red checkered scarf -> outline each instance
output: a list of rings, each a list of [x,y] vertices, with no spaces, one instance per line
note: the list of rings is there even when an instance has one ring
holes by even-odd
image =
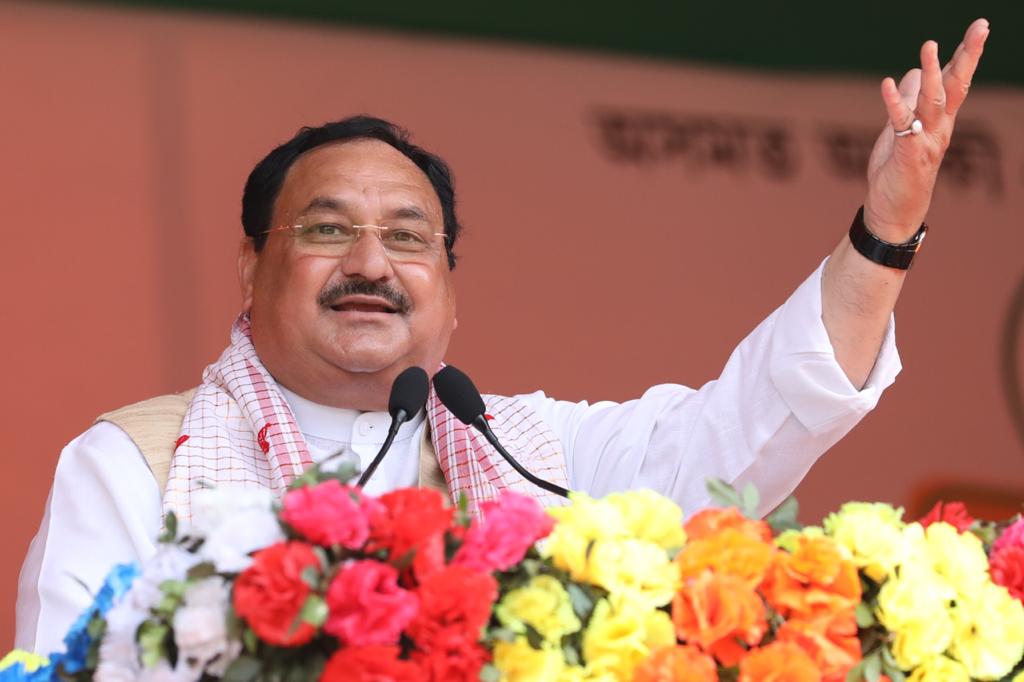
[[[249,319],[244,315],[235,320],[230,345],[216,362],[205,369],[202,381],[187,408],[171,465],[163,500],[164,509],[185,520],[191,517],[191,493],[205,486],[264,487],[281,497],[291,482],[313,462],[288,403],[260,361],[252,344]],[[470,513],[478,514],[480,502],[494,498],[507,487],[538,499],[545,507],[560,504],[562,499],[527,482],[476,431],[460,422],[445,408],[432,390],[427,403],[427,415],[439,464],[453,499],[463,492],[468,496]],[[558,438],[533,410],[517,399],[497,396],[484,396],[492,427],[504,446],[527,468],[538,476],[568,488],[565,460]]]

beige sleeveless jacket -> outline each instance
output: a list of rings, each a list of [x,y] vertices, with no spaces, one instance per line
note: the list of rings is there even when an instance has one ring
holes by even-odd
[[[186,410],[196,389],[191,389],[181,393],[165,395],[138,402],[101,415],[95,420],[110,422],[126,433],[143,455],[157,482],[162,495],[166,485],[171,462]],[[428,424],[420,444],[420,468],[419,485],[441,491],[448,498],[449,492],[434,451]]]

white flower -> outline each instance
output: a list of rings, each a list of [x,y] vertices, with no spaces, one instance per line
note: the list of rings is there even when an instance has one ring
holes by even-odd
[[[147,612],[136,608],[130,599],[126,598],[116,603],[106,615],[107,627],[99,649],[99,658],[95,678],[96,682],[132,682],[137,679],[141,669],[139,648],[136,642],[136,632],[138,628],[147,617]]]
[[[193,494],[193,517],[187,534],[206,539],[197,553],[202,559],[212,561],[217,571],[224,573],[236,573],[245,570],[252,562],[250,553],[284,540],[284,535],[273,509],[273,496],[270,490],[229,487],[203,489]]]
[[[201,558],[177,545],[159,545],[156,554],[143,564],[141,575],[133,582],[123,601],[130,601],[135,609],[147,612],[161,600],[163,596],[160,586],[164,581],[171,580],[180,581],[184,580],[189,569],[201,562]]]
[[[137,682],[198,682],[202,673],[180,664],[173,669],[166,660],[162,660],[155,666],[151,668],[142,668],[141,672],[137,678]]]
[[[184,603],[175,614],[173,624],[180,666],[184,664],[201,674],[204,670],[218,677],[222,676],[229,664],[241,652],[241,641],[228,639],[227,616],[230,594],[229,589],[223,578],[215,576],[200,581],[189,587],[184,594]]]

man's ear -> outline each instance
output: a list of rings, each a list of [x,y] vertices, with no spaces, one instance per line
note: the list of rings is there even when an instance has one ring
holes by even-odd
[[[237,263],[238,278],[242,296],[242,313],[249,313],[253,302],[255,278],[258,260],[258,254],[255,249],[253,240],[245,236],[240,242]]]

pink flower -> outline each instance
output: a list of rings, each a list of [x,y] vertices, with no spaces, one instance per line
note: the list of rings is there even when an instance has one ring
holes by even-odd
[[[997,552],[1008,546],[1015,546],[1024,548],[1024,517],[1006,528],[993,545],[993,552]]]
[[[990,562],[990,574],[994,583],[1006,587],[1012,596],[1024,603],[1024,545],[1009,545],[998,551],[993,552]]]
[[[497,502],[489,501],[480,505],[484,521],[473,524],[466,533],[463,544],[455,556],[452,563],[484,572],[507,569],[522,559],[530,547],[538,540],[548,535],[553,527],[553,520],[533,498],[505,491]]]
[[[329,480],[314,486],[307,486],[290,491],[284,497],[281,519],[298,533],[313,543],[325,546],[340,545],[349,549],[359,549],[364,545],[369,535],[369,506],[377,502],[363,496],[358,489],[342,485],[338,480]]]
[[[327,593],[328,617],[323,629],[338,638],[343,644],[351,646],[384,645],[397,643],[402,630],[413,620],[419,609],[419,600],[416,595],[399,587],[397,582],[398,574],[394,567],[377,561],[366,560],[350,563],[332,580]]]
[[[919,521],[922,526],[926,527],[933,523],[941,521],[946,522],[955,527],[960,532],[966,531],[975,521],[969,514],[964,503],[959,501],[949,502],[938,501],[930,511]]]

